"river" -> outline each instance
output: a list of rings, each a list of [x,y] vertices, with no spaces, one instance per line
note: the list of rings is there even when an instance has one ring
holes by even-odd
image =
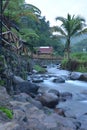
[[[84,114],[87,113],[87,82],[75,80],[73,81],[74,80],[69,80],[69,78],[68,78],[70,73],[69,71],[57,69],[57,67],[55,66],[50,67],[52,66],[48,67],[47,70],[48,74],[53,75],[53,77],[52,76],[49,78],[45,80],[43,81],[45,82],[40,83],[41,86],[46,87],[47,87],[58,90],[60,92],[68,92],[72,93],[73,96],[71,100],[67,100],[66,102],[61,102],[56,106],[59,108],[65,109],[63,110],[66,111],[67,115],[71,117],[71,116],[74,117],[72,116],[76,117],[74,118],[79,117]],[[53,83],[52,80],[55,75],[56,76],[60,76],[60,75],[64,77],[66,77],[66,79],[65,83]]]

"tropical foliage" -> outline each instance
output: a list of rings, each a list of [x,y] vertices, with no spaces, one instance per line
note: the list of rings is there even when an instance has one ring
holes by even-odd
[[[71,60],[67,61],[69,60],[65,59],[62,61],[62,67],[65,69],[67,69],[71,71],[76,71],[83,72],[87,72],[87,53],[82,53],[84,52],[80,53],[73,53],[71,56]]]
[[[48,21],[46,21],[46,17],[45,16],[41,16],[41,11],[35,6],[30,4],[26,4],[24,0],[14,0],[16,1],[8,0],[3,0],[3,6],[2,11],[3,9],[3,15],[5,18],[6,22],[8,25],[9,29],[15,33],[19,38],[20,39],[24,40],[27,44],[26,43],[28,50],[29,50],[33,51],[35,46],[53,46],[55,54],[63,55],[63,50],[64,48],[61,41],[60,42],[59,38],[54,38],[54,36],[52,34],[50,26],[50,22]],[[6,28],[3,28],[3,31],[6,31]],[[18,44],[17,42],[16,44]]]
[[[41,46],[53,46],[54,50],[54,55],[59,55],[63,56],[65,51],[67,52],[67,56],[69,60],[70,58],[70,51],[72,51],[71,48],[71,38],[78,35],[82,35],[81,34],[86,32],[87,30],[87,29],[83,27],[85,27],[85,19],[79,16],[74,16],[76,15],[71,16],[69,13],[67,16],[67,18],[62,17],[58,17],[55,19],[61,21],[61,26],[55,26],[51,28],[50,26],[50,22],[48,21],[46,21],[46,17],[45,16],[41,16],[41,12],[38,8],[33,5],[29,4],[26,4],[24,0],[14,0],[16,1],[8,0],[3,0],[3,14],[9,22],[8,22],[11,26],[11,28],[10,28],[19,38],[24,40],[26,43],[28,50],[34,51],[34,47]],[[52,31],[55,31],[60,32],[60,35],[53,35]],[[65,50],[64,47],[63,41],[67,42],[66,43],[65,46]]]
[[[75,36],[80,35],[83,33],[87,32],[87,28],[83,28],[86,26],[85,21],[85,19],[80,16],[74,16],[76,15],[71,16],[69,13],[67,16],[67,18],[61,17],[56,17],[56,21],[57,20],[61,21],[61,26],[57,26],[53,27],[54,31],[55,31],[59,32],[61,37],[66,39],[65,51],[67,51],[67,57],[69,61],[70,58],[70,53],[71,49],[70,51],[71,38]]]

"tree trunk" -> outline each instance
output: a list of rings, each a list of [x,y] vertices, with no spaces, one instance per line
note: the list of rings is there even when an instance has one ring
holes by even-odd
[[[0,55],[2,52],[2,0],[0,0]]]
[[[68,44],[67,49],[67,56],[69,62],[70,59],[70,36],[67,41]]]

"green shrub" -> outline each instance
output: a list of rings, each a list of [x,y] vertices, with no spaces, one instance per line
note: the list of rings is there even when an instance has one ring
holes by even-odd
[[[63,59],[61,64],[63,69],[66,69],[67,68],[67,64],[68,60],[66,59],[64,59],[64,61]]]
[[[72,71],[86,72],[87,72],[87,53],[73,53],[71,56],[71,60],[67,61],[69,60],[65,59],[62,61],[62,68],[65,69]]]
[[[37,72],[42,73],[46,72],[45,68],[42,68],[42,67],[38,65],[34,65],[34,67],[33,67]]]
[[[84,65],[80,65],[77,70],[77,71],[82,72],[87,72],[87,67],[84,67]]]
[[[4,107],[0,107],[0,111],[1,111],[6,114],[9,119],[12,119],[13,117],[13,115],[12,110],[9,109]]]
[[[5,81],[0,79],[0,85],[3,86],[5,85]]]
[[[63,69],[66,69],[72,71],[76,70],[78,67],[78,63],[79,65],[78,61],[74,60],[68,60],[70,61],[66,60],[64,60],[63,59],[62,64]]]
[[[87,61],[87,53],[73,53],[71,56],[72,59],[75,59],[79,61]]]

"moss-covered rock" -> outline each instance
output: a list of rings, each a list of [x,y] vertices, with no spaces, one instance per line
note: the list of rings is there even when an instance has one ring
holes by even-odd
[[[5,107],[1,107],[0,105],[0,111],[1,111],[6,114],[6,116],[10,119],[14,118],[13,117],[13,115],[12,110],[9,109]]]

